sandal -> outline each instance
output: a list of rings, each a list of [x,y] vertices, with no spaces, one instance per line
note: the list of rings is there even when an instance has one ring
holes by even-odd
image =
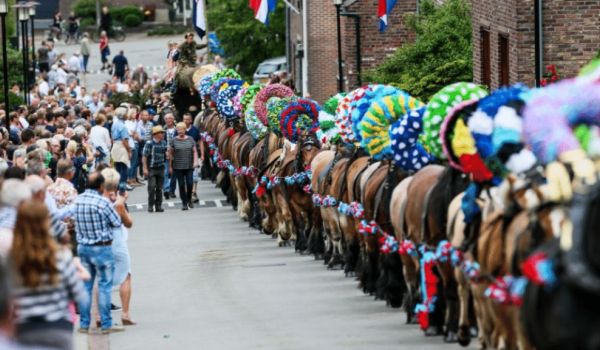
[[[122,323],[124,326],[128,326],[135,325],[138,323],[134,321],[130,318],[122,318]]]

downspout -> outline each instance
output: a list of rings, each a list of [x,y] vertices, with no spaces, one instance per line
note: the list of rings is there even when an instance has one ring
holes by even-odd
[[[302,34],[303,40],[303,50],[302,71],[302,94],[303,96],[309,93],[308,88],[308,62],[309,58],[308,39],[308,0],[303,0],[303,36]]]
[[[361,80],[362,66],[361,44],[360,33],[360,15],[355,12],[343,12],[339,15],[343,16],[355,18],[356,22],[356,29],[355,33],[356,37],[356,61],[357,79],[358,87],[362,87],[362,78]]]
[[[534,33],[535,37],[535,81],[536,87],[540,87],[540,82],[543,76],[543,65],[544,61],[543,54],[543,7],[542,0],[535,0],[535,4],[534,8],[535,14],[535,29]]]
[[[286,8],[286,58],[286,70],[289,75],[290,71],[291,64],[290,49],[290,9],[287,5]]]

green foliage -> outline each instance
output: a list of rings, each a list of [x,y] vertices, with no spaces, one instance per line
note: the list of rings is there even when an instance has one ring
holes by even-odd
[[[150,36],[170,35],[181,34],[190,30],[183,27],[158,27],[160,28],[152,29],[147,31],[147,35]]]
[[[14,49],[8,48],[7,53],[8,73],[8,77],[9,87],[13,84],[19,84],[19,86],[23,86],[23,67],[22,52]],[[0,81],[3,81],[4,77],[3,75],[2,60],[0,60]]]
[[[269,25],[265,25],[255,19],[253,11],[248,8],[247,1],[231,0],[212,1],[208,10],[209,27],[215,31],[227,58],[227,64],[231,67],[239,66],[239,73],[246,78],[251,77],[259,64],[266,59],[284,55],[285,51],[285,4],[278,0],[276,11],[270,14]]]
[[[89,18],[96,19],[96,0],[77,0],[71,7],[77,17],[84,19],[85,18]],[[104,1],[100,1],[100,5],[101,9],[105,5]]]
[[[132,15],[138,18],[140,23],[143,21],[144,17],[143,10],[136,6],[125,6],[120,8],[112,8],[108,11],[110,11],[111,19],[116,20],[114,21],[122,22],[126,24],[126,17]]]
[[[80,22],[81,27],[89,27],[97,25],[96,24],[96,20],[93,18],[89,18],[83,18]]]
[[[6,17],[6,25],[7,37],[9,38],[15,36],[17,32],[16,25],[15,14],[15,10],[11,7],[15,4],[16,0],[9,0],[7,5],[9,10],[8,9],[8,13]]]
[[[25,103],[23,99],[22,98],[11,91],[10,90],[8,94],[9,104],[9,108],[12,108],[12,106],[21,105],[25,105]],[[4,94],[3,90],[0,90],[0,103],[4,103]]]
[[[436,6],[432,0],[421,0],[421,15],[409,15],[405,18],[407,27],[416,33],[418,39],[413,43],[405,44],[391,57],[378,67],[363,74],[363,81],[391,84],[403,90],[425,102],[429,100],[433,94],[448,84],[460,81],[472,81],[473,77],[472,38],[472,21],[468,0],[448,0],[444,5]]]
[[[142,21],[140,18],[133,14],[128,14],[124,19],[124,24],[128,27],[135,27],[139,26],[142,22]]]

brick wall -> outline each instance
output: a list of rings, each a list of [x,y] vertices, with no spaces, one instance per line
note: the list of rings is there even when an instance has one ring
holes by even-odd
[[[474,81],[478,84],[482,82],[480,31],[482,27],[489,29],[491,42],[491,87],[496,89],[499,85],[498,57],[499,49],[498,38],[500,34],[508,34],[510,49],[510,84],[522,82],[530,86],[535,86],[535,41],[534,0],[479,0],[472,2],[473,22]],[[597,16],[600,11],[600,2],[579,0],[545,0],[543,4],[543,43],[544,65],[554,64],[561,79],[575,76],[581,67],[588,63],[600,48],[600,39]]]
[[[416,13],[416,0],[410,0],[398,1],[391,14],[388,18],[388,27],[384,33],[379,32],[378,0],[358,0],[347,7],[347,12],[357,12],[360,16],[360,31],[362,63],[361,72],[377,67],[388,57],[394,54],[397,48],[401,47],[403,43],[415,41],[415,35],[406,28],[403,18],[406,13]],[[343,57],[348,78],[348,83],[345,87],[348,92],[358,87],[357,72],[356,22],[354,18],[347,18],[344,28],[344,50]]]

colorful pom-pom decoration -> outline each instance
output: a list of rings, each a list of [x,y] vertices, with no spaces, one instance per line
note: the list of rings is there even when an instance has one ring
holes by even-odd
[[[227,78],[220,78],[215,81],[211,88],[210,95],[212,101],[216,103],[218,100],[219,93],[222,87],[226,84],[228,84],[228,80],[229,81],[234,79],[230,78],[226,77]]]
[[[419,136],[422,131],[422,117],[427,107],[424,106],[410,111],[390,127],[391,141],[391,146],[395,163],[401,168],[406,171],[417,171],[433,161],[435,157],[431,156],[418,141]]]
[[[213,77],[212,75],[211,83],[214,84],[218,79],[223,78],[228,78],[241,80],[242,78],[241,77],[235,70],[227,68],[214,73]]]
[[[336,109],[335,119],[335,123],[338,130],[340,137],[345,143],[352,144],[356,141],[356,137],[352,129],[352,125],[351,114],[353,109],[354,109],[351,105],[352,102],[361,98],[365,95],[365,88],[359,88],[354,90],[344,97],[339,103]]]
[[[458,82],[445,87],[435,94],[430,100],[426,111],[423,117],[423,132],[420,137],[421,142],[431,154],[440,159],[446,159],[441,142],[440,135],[441,126],[444,120],[453,107],[462,102],[470,100],[477,100],[486,96],[488,94],[482,88],[472,83]]]
[[[253,106],[249,106],[245,112],[245,120],[246,126],[249,131],[255,140],[259,141],[261,140],[267,135],[268,131],[267,127],[258,119],[255,113]]]
[[[212,79],[216,73],[209,73],[204,77],[200,80],[198,88],[199,93],[202,98],[206,98],[210,96],[210,93],[212,85]]]
[[[243,117],[243,112],[242,108],[241,99],[244,94],[248,88],[249,87],[242,87],[242,89],[238,91],[234,98],[233,99],[233,103],[234,113],[239,117]]]
[[[289,103],[281,112],[281,129],[284,136],[290,141],[294,143],[297,142],[298,138],[303,132],[314,133],[318,127],[318,117],[321,107],[314,101],[307,99],[299,99]]]
[[[342,99],[348,94],[346,93],[339,93],[331,97],[328,101],[327,100],[323,106],[323,111],[331,115],[335,115],[336,111],[337,108]]]
[[[360,130],[362,120],[374,101],[381,99],[387,96],[391,96],[401,94],[402,91],[392,86],[379,84],[371,84],[366,87],[364,95],[350,102],[351,112],[350,116],[352,123],[352,128],[356,141],[362,141],[362,136]]]
[[[290,97],[282,98],[274,97],[270,98],[267,103],[268,117],[269,124],[268,125],[269,129],[273,132],[279,137],[283,136],[281,129],[281,120],[280,115],[283,110],[289,103],[297,98],[294,96]]]
[[[404,92],[394,88],[395,94],[374,101],[358,125],[360,132],[363,146],[375,160],[381,160],[385,158],[391,158],[393,154],[390,135],[390,125],[394,123],[408,112],[422,106],[422,102],[412,97],[408,94]],[[392,92],[380,86],[376,88],[382,93]],[[398,128],[398,132],[404,128]],[[353,121],[353,128],[356,126]],[[358,111],[357,107],[354,112]]]
[[[217,107],[221,115],[228,119],[230,118],[237,117],[237,115],[234,108],[234,104],[233,100],[236,95],[243,89],[243,85],[230,85],[225,88],[219,92],[217,103]]]
[[[240,100],[242,107],[241,107],[243,114],[247,109],[250,105],[254,106],[254,100],[258,93],[263,87],[264,89],[264,85],[260,84],[256,84],[248,87],[246,91],[244,93]]]
[[[269,99],[273,97],[277,97],[281,98],[290,97],[294,96],[294,92],[288,87],[284,85],[278,84],[273,84],[267,86],[263,89],[259,91],[254,101],[254,106],[255,112],[259,119],[264,125],[268,125],[268,111],[266,105]]]

